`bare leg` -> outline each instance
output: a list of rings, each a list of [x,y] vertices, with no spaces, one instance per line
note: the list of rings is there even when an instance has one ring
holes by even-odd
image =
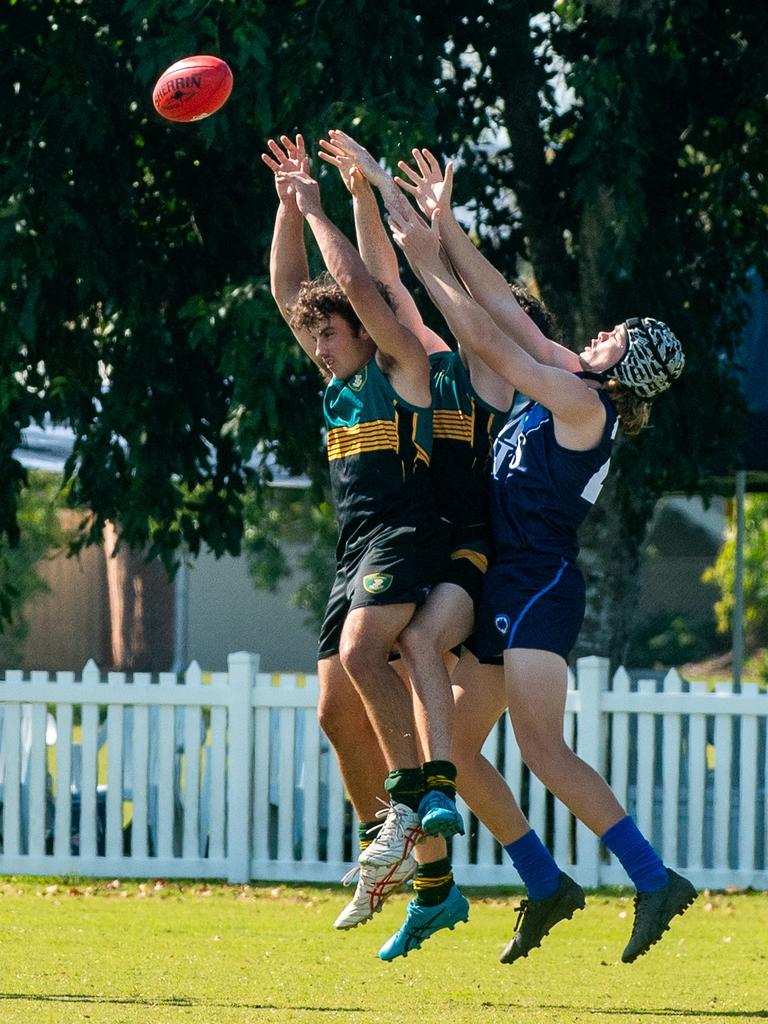
[[[341,637],[340,656],[342,665],[353,681],[378,739],[389,771],[419,766],[411,695],[403,687],[398,675],[389,664],[389,656],[398,637],[412,617],[414,604],[379,605],[353,609],[347,616]]]
[[[423,747],[424,760],[450,760],[453,719],[453,703],[450,680],[443,658],[444,653],[463,641],[471,631],[473,620],[473,605],[469,596],[461,587],[447,583],[435,587],[426,602],[415,614],[401,635],[398,642],[404,664],[413,686],[414,713]]]
[[[319,697],[318,718],[322,728],[335,750],[346,791],[361,822],[373,822],[385,796],[383,781],[387,773],[386,763],[362,701],[353,683],[341,665],[339,657],[335,656],[318,662]]]
[[[535,650],[518,649],[505,651],[505,672],[509,710],[516,738],[524,761],[549,790],[580,820],[599,837],[626,815],[604,778],[568,747],[563,738],[563,725],[567,684],[567,663],[555,653]]]
[[[459,792],[468,805],[502,845],[512,843],[528,831],[530,827],[508,785],[498,771],[481,753],[482,745],[504,709],[505,703],[503,666],[481,665],[470,652],[464,652],[452,677],[455,706],[455,720],[453,746],[453,760],[457,767]]]

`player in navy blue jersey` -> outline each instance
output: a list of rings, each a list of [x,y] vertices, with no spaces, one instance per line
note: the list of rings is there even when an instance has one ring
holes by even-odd
[[[451,328],[459,322],[475,354],[532,400],[523,415],[503,428],[494,446],[491,517],[496,554],[485,579],[474,648],[481,663],[503,659],[507,701],[516,738],[526,764],[563,803],[603,840],[624,866],[637,889],[633,930],[622,959],[631,963],[661,937],[674,916],[686,909],[696,896],[692,884],[666,868],[601,777],[563,742],[563,727],[568,658],[584,615],[584,583],[576,565],[577,529],[597,499],[609,467],[612,444],[618,428],[636,434],[647,421],[650,399],[665,390],[682,371],[684,360],[679,341],[664,323],[649,318],[631,319],[599,334],[578,354],[546,338],[515,301],[505,282],[484,260],[455,221],[449,207],[450,167],[444,179],[431,155],[420,152],[416,172],[408,171],[411,191],[424,190],[428,177],[432,186],[431,226],[410,209],[390,213],[395,238]],[[527,955],[556,924],[584,905],[582,888],[562,872],[528,824],[508,791],[502,791],[479,750],[492,721],[497,696],[482,695],[469,674],[461,678],[465,712],[477,719],[466,727],[458,714],[454,755],[467,801],[503,843],[528,889],[519,930],[501,955],[507,964]],[[440,256],[446,253],[462,284]]]

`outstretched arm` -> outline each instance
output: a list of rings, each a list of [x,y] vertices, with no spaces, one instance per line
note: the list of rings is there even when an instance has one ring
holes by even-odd
[[[309,273],[304,234],[304,219],[296,203],[296,199],[286,175],[293,171],[298,171],[309,166],[301,134],[297,136],[295,142],[286,136],[279,137],[281,145],[272,139],[267,140],[270,154],[262,154],[262,161],[275,173],[275,183],[279,201],[270,251],[270,289],[281,314],[290,327],[288,310],[297,297],[301,284],[308,279]],[[316,364],[320,365],[315,356],[315,342],[309,333],[291,328],[292,332],[303,349]]]
[[[321,140],[320,145],[323,151],[319,155],[330,162],[329,157],[339,153],[352,158],[355,164],[370,183],[374,187],[380,192],[387,210],[404,210],[408,202],[396,185],[392,177],[363,146],[343,131],[331,128],[328,140]]]
[[[405,201],[389,174],[382,169],[367,150],[343,133],[334,130],[328,135],[337,141],[321,140],[319,157],[337,168],[352,197],[358,249],[365,265],[372,276],[385,284],[392,294],[396,307],[398,319],[418,337],[427,354],[448,350],[449,346],[425,324],[411,294],[401,280],[396,253],[384,226],[372,186],[375,182],[378,188],[386,179],[385,190],[398,197],[398,207]]]
[[[580,369],[578,357],[574,352],[546,337],[518,304],[505,279],[482,254],[463,230],[456,219],[450,205],[454,165],[449,161],[443,174],[438,161],[430,151],[413,149],[415,169],[402,161],[398,165],[409,180],[394,178],[398,185],[413,195],[426,214],[431,217],[435,210],[439,210],[440,239],[453,266],[473,298],[486,310],[501,330],[515,339],[521,347],[539,362],[573,371]]]
[[[490,316],[461,285],[440,259],[440,234],[439,222],[442,211],[436,210],[430,227],[413,210],[410,216],[392,215],[390,220],[395,240],[419,275],[455,335],[494,371],[533,399],[542,403],[569,427],[569,434],[576,440],[593,437],[596,419],[604,420],[602,404],[596,392],[572,373],[559,368],[539,363],[502,331]]]
[[[297,205],[314,236],[328,271],[346,295],[365,330],[370,335],[385,363],[389,364],[389,375],[395,387],[405,399],[419,405],[429,404],[429,369],[425,355],[418,340],[410,330],[398,321],[393,311],[381,295],[355,247],[327,216],[322,206],[318,184],[305,170],[288,173],[284,175],[295,195]]]

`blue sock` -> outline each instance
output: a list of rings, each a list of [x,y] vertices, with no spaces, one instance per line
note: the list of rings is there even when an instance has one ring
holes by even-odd
[[[504,847],[526,887],[530,899],[543,899],[553,895],[559,887],[561,872],[556,862],[534,831],[530,830],[519,839]]]
[[[668,875],[663,863],[652,847],[639,830],[631,817],[627,815],[600,837],[602,841],[621,863],[635,886],[638,892],[652,892],[661,888],[668,882]]]

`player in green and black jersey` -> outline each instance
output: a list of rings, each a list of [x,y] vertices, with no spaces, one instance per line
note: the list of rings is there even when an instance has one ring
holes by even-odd
[[[429,365],[418,339],[397,318],[357,252],[323,212],[316,180],[310,178],[302,141],[281,138],[282,147],[272,140],[265,160],[274,172],[279,199],[270,266],[273,294],[295,337],[329,380],[324,402],[332,490],[339,523],[337,572],[321,634],[319,664],[321,723],[338,753],[343,778],[362,823],[375,817],[376,771],[384,763],[388,772],[384,787],[391,799],[390,810],[373,843],[360,854],[360,864],[374,877],[369,896],[379,901],[401,878],[412,847],[430,821],[419,809],[426,790],[416,745],[411,698],[388,661],[400,633],[440,575],[444,556],[428,472],[432,439]],[[308,282],[303,222],[310,227],[330,274]],[[452,798],[445,805],[451,822],[458,817]],[[441,818],[437,831],[446,831]],[[353,926],[345,920],[338,927]]]
[[[499,409],[490,404],[474,388],[462,352],[449,350],[447,345],[445,351],[436,351],[429,356],[433,387],[433,452],[431,472],[438,501],[438,513],[448,527],[449,564],[444,580],[463,588],[475,604],[479,600],[483,577],[488,565],[489,552],[487,496],[490,452],[494,439],[509,417],[510,408]]]
[[[434,497],[429,471],[432,437],[432,411],[406,403],[395,391],[374,357],[347,380],[332,379],[326,388],[324,404],[330,477],[338,526],[337,573],[320,636],[319,653],[320,660],[338,655],[346,616],[352,608],[404,602],[421,604],[440,570],[442,554],[436,542]]]
[[[450,681],[444,660],[451,648],[458,647],[472,630],[475,607],[488,558],[486,501],[489,457],[493,439],[507,418],[514,394],[510,386],[484,367],[468,367],[461,353],[454,351],[425,325],[409,293],[401,281],[393,248],[380,219],[376,198],[359,171],[385,192],[385,200],[396,203],[405,201],[389,177],[365,150],[347,136],[333,132],[330,142],[321,142],[327,160],[339,168],[353,194],[358,246],[369,270],[394,293],[398,318],[418,336],[429,356],[434,408],[431,474],[434,485],[446,559],[441,578],[397,641],[403,668],[411,681],[424,760],[423,771],[436,792],[454,798],[457,773],[450,759],[453,703]],[[405,926],[379,953],[385,960],[412,949],[413,934],[423,938],[466,917],[467,903],[456,888],[444,844],[421,847],[417,857],[421,863],[414,884],[417,895]],[[431,921],[426,933],[417,921],[415,930],[408,927],[413,914],[427,913]]]

